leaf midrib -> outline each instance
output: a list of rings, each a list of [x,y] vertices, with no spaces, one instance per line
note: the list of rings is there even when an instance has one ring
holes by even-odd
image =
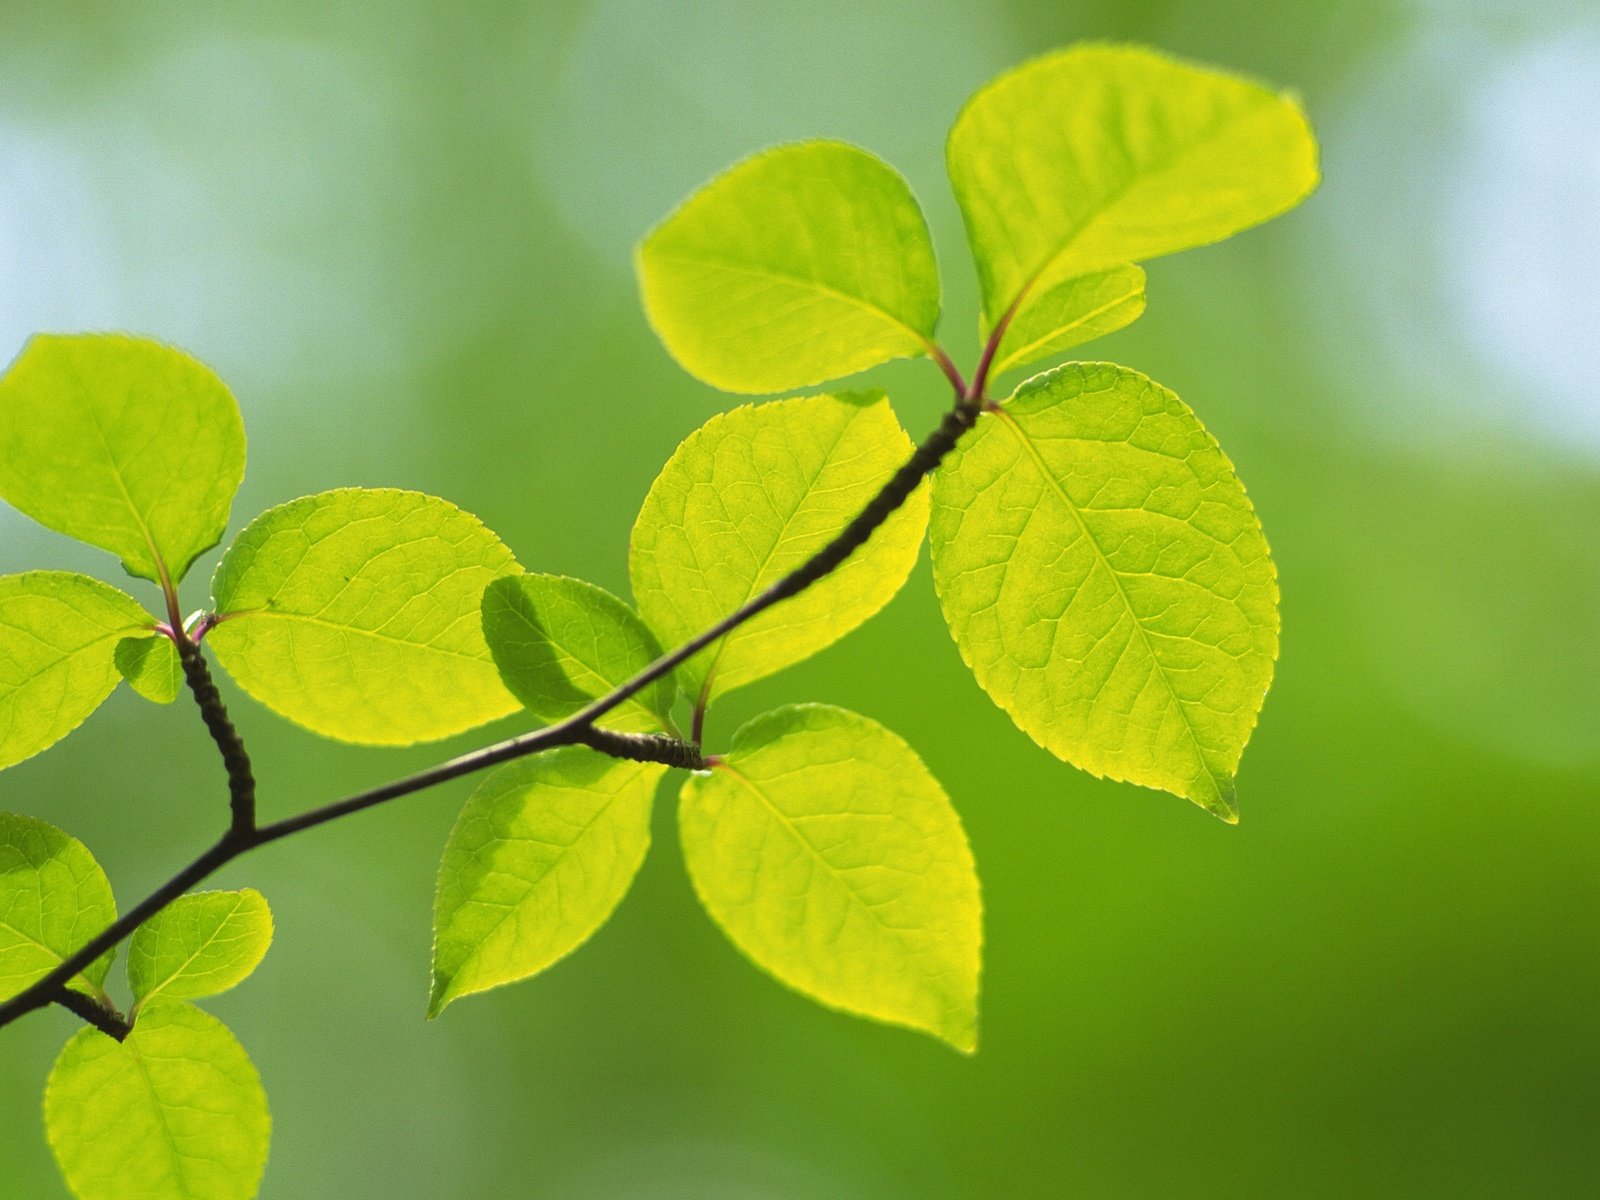
[[[1166,174],[1201,147],[1214,139],[1226,128],[1256,108],[1256,104],[1247,104],[1229,112],[1198,133],[1194,139],[1144,171],[1131,173],[1100,200],[1097,208],[1062,236],[1037,269],[1025,278],[1012,301],[1001,312],[1019,312],[1029,293],[1073,247],[1073,243],[1111,207],[1119,202],[1152,176]],[[1278,99],[1268,94],[1267,100]]]
[[[151,628],[143,625],[132,625],[95,638],[76,647],[24,678],[8,691],[10,695],[15,695],[35,685],[49,673],[66,665],[82,655],[99,647],[104,643],[141,633],[152,632]]]
[[[717,764],[716,770],[725,772],[754,794],[773,815],[780,826],[818,862],[824,867],[829,877],[837,881],[858,908],[866,913],[878,927],[907,952],[907,956],[913,963],[920,959],[916,949],[904,936],[902,930],[885,922],[873,907],[865,902],[847,878],[839,872],[788,815],[774,803],[758,785],[745,774],[725,760]],[[844,813],[839,815],[855,816],[860,814]]]
[[[147,1004],[184,972],[207,950],[215,943],[228,923],[240,912],[244,905],[243,897],[235,899],[234,907],[217,925],[203,943],[190,954],[187,959],[147,992],[138,1002],[142,1005]]]
[[[1138,633],[1147,653],[1182,720],[1183,726],[1196,753],[1201,774],[1212,786],[1220,801],[1222,789],[1213,774],[1207,755],[1191,720],[1186,703],[1173,686],[1164,664],[1158,655],[1140,616],[1132,603],[1121,576],[1112,565],[1084,519],[1080,510],[1057,480],[1039,450],[1011,412],[1002,407],[995,410],[1005,428],[1012,432],[1031,459],[1041,477],[1071,515],[1096,558],[1113,580],[1126,611]]]
[[[164,589],[171,588],[169,570],[159,550],[143,513],[134,500],[124,478],[120,461],[112,451],[105,434],[98,410],[92,401],[81,370],[75,359],[69,359],[78,387],[78,393],[84,400],[84,408],[88,413],[114,479],[134,519],[151,555],[153,566]],[[130,384],[123,401],[131,399],[132,389]]]
[[[349,634],[361,636],[410,648],[463,659],[474,662],[489,661],[487,650],[481,655],[399,637],[376,630],[369,630],[310,615],[271,609],[232,610],[226,614],[230,622],[247,618],[267,617],[290,621],[301,621]]]
[[[767,268],[658,248],[655,252],[665,259],[685,264],[716,269],[781,283],[803,289],[814,291],[870,313],[909,335],[927,352],[933,349],[929,335],[923,333],[895,314],[875,303],[862,297],[852,295],[817,280]]]
[[[183,1190],[185,1194],[189,1194],[187,1173],[183,1166],[186,1158],[179,1150],[176,1138],[166,1117],[166,1108],[155,1086],[144,1059],[137,1046],[124,1042],[150,1098],[156,1117],[156,1121],[162,1132],[170,1154],[174,1180]]]
[[[823,456],[821,467],[808,481],[784,520],[778,536],[774,538],[739,602],[729,607],[728,611],[738,611],[765,587],[761,581],[794,521],[810,500],[839,447],[854,424],[867,410],[862,408],[852,414],[842,423],[836,436]],[[741,640],[741,635],[749,635],[747,629],[731,631],[716,642],[715,650],[706,666],[703,688],[705,702],[709,703],[714,678],[721,659],[730,643]]]
[[[1007,354],[993,369],[996,375],[1010,369],[1037,349],[1066,332],[1077,328],[1138,296],[1143,290],[1143,283],[1092,310],[1082,314],[1076,319],[1066,324],[1058,326],[1045,335],[1035,339]]]
[[[594,816],[580,828],[575,838],[564,846],[549,866],[532,881],[523,896],[513,904],[506,906],[504,913],[457,967],[451,976],[451,984],[446,986],[437,999],[446,1003],[459,997],[460,993],[453,990],[452,986],[478,957],[489,940],[518,912],[562,864],[575,847],[579,845],[611,810],[625,791],[629,790],[636,780],[628,779],[612,792]],[[609,769],[615,772],[622,764],[615,764]],[[635,764],[642,768],[648,764]],[[462,907],[458,904],[456,912]]]

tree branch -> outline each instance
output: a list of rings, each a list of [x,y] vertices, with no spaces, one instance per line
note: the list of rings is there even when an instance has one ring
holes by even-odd
[[[125,1040],[132,1030],[132,1026],[122,1014],[98,1000],[70,988],[62,988],[54,998],[56,1002],[102,1032],[119,1042]]]
[[[227,773],[232,821],[231,828],[236,835],[254,831],[256,824],[256,785],[251,762],[242,739],[230,718],[199,645],[179,627],[172,631],[188,686],[196,701],[207,729],[220,753]]]
[[[65,996],[67,983],[177,898],[227,864],[254,849],[384,803],[487,768],[557,746],[581,744],[614,756],[697,770],[706,765],[698,745],[663,736],[626,734],[600,729],[595,722],[682,663],[770,607],[799,594],[838,568],[892,515],[974,426],[983,410],[988,370],[1004,326],[992,334],[971,384],[956,388],[957,403],[935,430],[852,521],[810,559],[707,630],[658,659],[623,684],[561,722],[461,756],[424,771],[275,823],[257,827],[254,817],[254,783],[248,759],[197,646],[179,630],[179,648],[187,679],[228,768],[234,820],[228,832],[215,844],[35,984],[0,1005],[0,1027]]]

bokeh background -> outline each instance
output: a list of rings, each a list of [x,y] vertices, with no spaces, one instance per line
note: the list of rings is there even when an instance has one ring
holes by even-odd
[[[924,1038],[823,1012],[748,966],[695,907],[663,795],[653,855],[615,921],[548,975],[424,1019],[436,855],[470,784],[460,783],[279,846],[228,871],[223,883],[263,887],[278,914],[278,943],[251,984],[211,1004],[255,1054],[276,1112],[268,1200],[537,1197],[565,1200],[1096,1197],[1574,1197],[1600,1195],[1600,107],[1600,13],[1589,0],[1086,0],[494,3],[7,3],[0,7],[0,358],[35,330],[136,329],[182,344],[218,369],[241,398],[252,446],[235,526],[270,504],[335,485],[398,485],[438,492],[484,517],[531,568],[581,575],[624,593],[627,529],[654,474],[679,439],[730,401],[681,375],[653,340],[637,306],[629,257],[638,235],[710,172],[769,142],[825,134],[859,141],[902,167],[930,212],[948,286],[946,341],[970,364],[975,290],[940,158],[945,129],[969,91],[1022,58],[1085,36],[1139,40],[1300,89],[1324,141],[1326,185],[1301,211],[1229,243],[1152,264],[1148,315],[1089,351],[1148,371],[1196,407],[1240,467],[1273,544],[1283,580],[1283,659],[1240,779],[1244,824],[1231,830],[1180,800],[1086,777],[1035,748],[977,690],[941,623],[925,561],[892,609],[819,659],[737,694],[714,715],[711,741],[776,703],[820,699],[872,714],[918,746],[963,813],[983,872],[988,915],[982,1050],[969,1061]],[[222,819],[222,777],[192,713],[147,706],[124,690],[70,742],[0,777],[0,802],[83,836],[130,902],[206,841]],[[286,814],[437,758],[322,744],[230,691],[257,758],[267,812]],[[40,1129],[39,1086],[72,1021],[57,1010],[0,1035],[0,1196],[64,1197]],[[116,566],[0,509],[0,569]],[[937,421],[944,386],[925,362],[878,371],[913,434]],[[205,603],[203,562],[185,601]]]

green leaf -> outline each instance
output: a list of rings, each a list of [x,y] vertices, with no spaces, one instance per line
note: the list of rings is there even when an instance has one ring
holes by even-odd
[[[646,237],[636,254],[646,314],[662,341],[687,372],[732,393],[768,393],[798,388],[846,376],[889,360],[928,352],[939,315],[940,293],[937,268],[925,219],[903,178],[884,162],[857,147],[835,141],[813,141],[771,149],[744,160],[705,186]]]
[[[936,475],[931,540],[936,584],[954,638],[985,691],[1034,739],[1060,757],[1094,773],[1173,792],[1236,821],[1233,776],[1272,677],[1278,630],[1276,578],[1266,542],[1232,466],[1195,417],[1172,393],[1133,371],[1106,364],[1070,364],[1030,381],[995,415],[988,415]]]
[[[244,530],[220,563],[212,586],[217,610],[224,618],[206,637],[220,662],[244,689],[266,706],[315,732],[353,743],[396,745],[443,738],[508,714],[519,706],[501,682],[483,637],[479,603],[490,581],[519,570],[509,550],[475,518],[445,501],[412,491],[344,489],[303,498],[270,510]]]
[[[1068,279],[1041,292],[1035,300],[1018,313],[1005,329],[993,369],[994,375],[1050,357],[1076,346],[1120,329],[1137,319],[1145,309],[1145,273],[1136,266],[1122,266],[1100,273]]]
[[[128,573],[157,582],[181,580],[197,556],[218,544],[245,467],[245,437],[237,404],[225,385],[206,367],[176,349],[148,340],[113,334],[35,336],[0,381],[0,497],[43,525],[118,555]]]
[[[45,1090],[44,1113],[49,1143],[71,1190],[82,1200],[249,1200],[256,1195],[268,1156],[271,1120],[259,1075],[241,1045],[222,1023],[188,1004],[164,1000],[145,1011],[122,1044],[90,1027],[71,1038],[52,1070]]]
[[[1190,65],[1143,48],[1090,44],[1047,55],[1000,77],[977,93],[955,122],[947,147],[947,163],[979,269],[985,329],[993,329],[1015,301],[1042,303],[1059,281],[1217,241],[1280,214],[1310,194],[1318,180],[1315,140],[1295,100],[1240,77]]]
[[[613,759],[583,746],[552,749],[501,769],[487,779],[467,803],[449,839],[440,867],[435,914],[435,940],[430,1018],[438,1016],[453,1000],[532,976],[574,951],[605,923],[625,895],[649,848],[651,805],[665,766]]]
[[[485,638],[505,684],[527,709],[545,721],[557,721],[578,711],[595,698],[610,692],[662,655],[661,646],[633,609],[605,590],[580,580],[552,575],[529,574],[498,579],[483,593],[482,614]],[[670,711],[678,693],[675,679],[670,673],[601,719],[604,726],[631,732],[657,732],[671,729]]]
[[[136,930],[129,945],[127,974],[137,1007],[142,1008],[154,998],[193,1000],[225,992],[249,977],[264,958],[273,938],[273,924],[269,906],[260,892],[249,888],[237,891],[214,891],[184,895]]]
[[[147,636],[124,637],[117,645],[114,654],[114,663],[118,672],[136,692],[155,703],[171,704],[181,692],[184,682],[183,669],[175,644],[163,633]]]
[[[868,719],[828,706],[799,705],[768,713],[745,726],[712,771],[695,775],[684,786],[680,811],[681,836],[689,873],[705,907],[742,951],[781,982],[831,1007],[932,1033],[964,1052],[975,1050],[982,907],[973,859],[958,817],[937,781],[902,739]]]
[[[41,820],[0,812],[0,1001],[12,998],[54,970],[117,918],[112,889],[102,869],[82,843]],[[115,952],[109,952],[72,981],[74,989],[99,996]]]
[[[851,521],[909,456],[912,446],[881,392],[797,398],[741,408],[714,418],[683,442],[652,486],[633,530],[630,551],[631,583],[643,617],[665,645],[677,645],[720,620],[820,550]],[[914,567],[927,521],[927,491],[921,488],[841,568],[807,590],[746,623],[681,666],[678,677],[690,694],[709,699],[800,661],[833,643],[881,609],[901,587]]]
[[[155,621],[131,596],[87,576],[67,572],[39,571],[0,577],[0,770],[45,750],[80,725],[114,690],[120,677],[114,662],[118,642],[126,635],[153,627]]]

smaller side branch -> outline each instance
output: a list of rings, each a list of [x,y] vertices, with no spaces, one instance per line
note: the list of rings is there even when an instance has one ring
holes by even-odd
[[[612,757],[642,762],[654,762],[688,770],[704,770],[705,762],[698,744],[663,735],[653,734],[623,733],[589,726],[580,736],[583,744]]]
[[[241,737],[231,720],[200,647],[179,628],[173,633],[187,684],[196,701],[207,729],[220,753],[227,773],[231,814],[231,829],[235,835],[251,833],[256,827],[256,785],[251,761]]]
[[[75,1014],[87,1023],[119,1042],[123,1042],[132,1030],[132,1026],[121,1013],[96,999],[69,988],[62,988],[55,998],[57,1003]]]

